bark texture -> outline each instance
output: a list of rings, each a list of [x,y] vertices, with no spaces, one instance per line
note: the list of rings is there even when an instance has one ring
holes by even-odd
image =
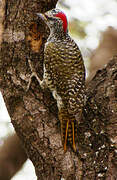
[[[49,31],[37,17],[35,12],[43,12],[54,7],[57,1],[47,0],[33,1],[27,0],[29,1],[8,1],[6,0],[3,39],[1,46],[0,57],[0,89],[2,93],[13,125],[17,133],[21,140],[27,154],[35,168],[38,179],[45,180],[59,180],[62,178],[66,180],[78,180],[82,179],[86,180],[117,179],[117,101],[117,57],[114,57],[112,61],[108,64],[106,68],[101,71],[98,71],[96,75],[87,88],[87,94],[86,105],[84,108],[82,116],[82,120],[79,125],[79,131],[78,135],[79,139],[78,146],[79,151],[75,153],[69,148],[65,154],[61,142],[59,122],[57,116],[57,110],[56,103],[52,97],[51,93],[47,90],[43,92],[40,88],[37,80],[33,78],[29,91],[26,91],[27,86],[31,72],[29,61],[30,60],[34,70],[36,71],[39,77],[42,78],[43,70],[43,51],[44,43],[48,37]]]

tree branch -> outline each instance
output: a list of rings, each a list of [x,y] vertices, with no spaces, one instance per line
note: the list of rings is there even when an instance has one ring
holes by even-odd
[[[21,143],[19,139],[16,135],[16,134],[13,135],[7,138],[4,142],[3,146],[1,147],[0,148],[0,179],[3,180],[7,180],[11,179],[16,172],[20,169],[25,161],[26,161],[27,157],[21,145]]]

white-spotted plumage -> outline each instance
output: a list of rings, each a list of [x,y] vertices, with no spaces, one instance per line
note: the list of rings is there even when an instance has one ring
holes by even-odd
[[[50,90],[52,93],[54,98],[56,99],[59,112],[59,117],[61,124],[61,131],[62,139],[64,147],[64,151],[66,151],[67,142],[69,142],[72,146],[75,152],[76,150],[76,141],[77,123],[78,123],[75,117],[78,116],[80,120],[80,118],[84,104],[85,94],[85,71],[84,64],[81,53],[76,43],[71,38],[68,34],[67,25],[67,21],[65,15],[59,10],[54,9],[44,14],[46,18],[45,23],[49,26],[50,30],[50,35],[45,45],[44,54],[44,70],[43,81],[46,85]]]

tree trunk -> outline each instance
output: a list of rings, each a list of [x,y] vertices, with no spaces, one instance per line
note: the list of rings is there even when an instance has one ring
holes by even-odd
[[[5,6],[4,31],[0,54],[0,89],[2,93],[13,125],[17,134],[20,138],[27,154],[34,166],[38,179],[45,180],[58,180],[62,178],[66,180],[77,180],[84,179],[88,180],[99,179],[117,179],[117,101],[117,57],[113,58],[113,59],[104,70],[98,72],[87,88],[87,95],[86,104],[83,111],[82,120],[79,125],[78,131],[78,147],[79,151],[75,154],[69,147],[68,152],[64,153],[61,141],[59,123],[57,115],[57,109],[56,102],[49,91],[50,90],[42,91],[36,79],[33,78],[30,89],[26,91],[29,78],[32,73],[29,62],[30,60],[34,70],[36,71],[39,77],[42,78],[43,72],[43,50],[44,44],[48,36],[49,32],[48,28],[44,26],[43,22],[40,21],[36,15],[37,12],[43,12],[52,8],[54,8],[57,1],[50,0],[30,1],[32,0],[22,1],[6,1]]]

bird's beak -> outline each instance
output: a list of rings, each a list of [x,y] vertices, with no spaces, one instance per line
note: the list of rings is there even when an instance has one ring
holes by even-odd
[[[46,15],[41,13],[37,13],[37,16],[41,19],[46,23],[47,21],[47,16]]]

